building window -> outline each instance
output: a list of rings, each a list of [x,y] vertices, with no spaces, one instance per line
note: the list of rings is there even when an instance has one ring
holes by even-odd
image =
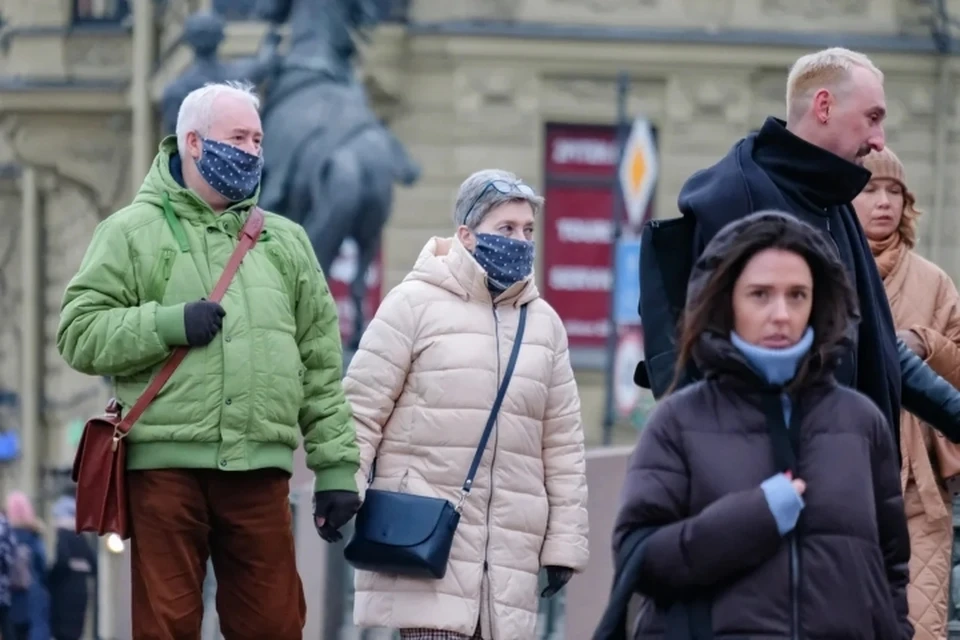
[[[130,12],[129,0],[74,0],[74,22],[81,23],[100,23],[121,22],[129,16]]]

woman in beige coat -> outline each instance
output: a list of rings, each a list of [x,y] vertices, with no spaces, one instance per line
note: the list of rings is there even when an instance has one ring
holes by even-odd
[[[954,284],[942,269],[915,253],[918,212],[913,194],[906,188],[903,165],[890,149],[867,155],[863,165],[873,173],[870,182],[854,202],[858,217],[867,236],[885,287],[899,336],[938,373],[955,386],[960,386],[960,297]],[[951,502],[944,476],[957,473],[957,468],[950,469],[949,458],[957,455],[955,445],[905,411],[901,417],[900,445],[902,457],[901,479],[911,544],[910,583],[908,589],[909,611],[917,640],[945,640],[947,633],[948,592],[953,535]]]
[[[361,463],[357,484],[364,487],[375,457],[375,476],[370,487],[456,501],[485,426],[517,332],[520,306],[528,304],[528,316],[516,368],[459,523],[445,577],[439,581],[357,571],[354,618],[357,626],[399,629],[404,639],[443,639],[526,640],[534,637],[538,607],[538,574],[545,567],[551,596],[588,563],[584,441],[578,393],[570,363],[565,328],[555,311],[540,298],[533,276],[533,227],[544,200],[511,173],[488,169],[471,175],[461,186],[454,213],[456,236],[428,240],[411,273],[385,297],[353,357],[344,385],[355,416]]]

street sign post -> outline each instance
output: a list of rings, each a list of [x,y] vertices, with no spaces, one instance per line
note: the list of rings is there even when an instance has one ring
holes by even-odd
[[[632,384],[632,375],[628,380],[617,370],[618,352],[622,371],[628,370],[626,364],[630,358],[636,358],[636,336],[631,338],[626,347],[617,348],[623,328],[626,332],[637,331],[641,323],[637,309],[639,305],[639,257],[640,247],[635,233],[644,222],[655,187],[659,169],[652,127],[646,118],[635,118],[630,126],[627,114],[627,101],[630,84],[629,76],[625,70],[618,73],[617,92],[617,108],[619,167],[618,176],[619,188],[615,190],[616,197],[612,212],[614,253],[611,266],[611,290],[606,347],[606,399],[603,426],[603,444],[610,444],[619,406],[621,415],[629,403],[635,401],[631,392],[626,392],[626,384]],[[624,212],[631,228],[624,233]]]
[[[646,118],[635,118],[625,146],[619,173],[619,180],[623,195],[624,203],[628,220],[636,226],[642,225],[656,183],[659,167],[651,124]]]

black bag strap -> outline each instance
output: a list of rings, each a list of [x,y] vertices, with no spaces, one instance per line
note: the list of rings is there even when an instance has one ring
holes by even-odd
[[[763,399],[763,408],[766,416],[772,443],[774,462],[779,472],[790,472],[796,475],[797,451],[799,444],[799,434],[800,424],[798,408],[794,407],[791,413],[791,423],[788,427],[784,419],[782,401],[777,395],[769,394]]]
[[[461,494],[456,509],[459,513],[467,496],[471,490],[473,482],[494,427],[510,381],[512,377],[518,357],[525,329],[527,314],[527,304],[521,306],[518,326],[511,354],[483,433],[468,473],[461,489]]]

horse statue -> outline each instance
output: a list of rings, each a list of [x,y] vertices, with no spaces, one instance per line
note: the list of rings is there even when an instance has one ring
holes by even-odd
[[[322,269],[328,274],[344,240],[350,237],[358,247],[358,265],[349,293],[355,309],[354,329],[350,347],[355,348],[365,325],[363,305],[366,291],[366,275],[379,250],[381,234],[393,205],[393,184],[413,185],[419,178],[420,166],[409,157],[403,145],[375,115],[352,65],[358,52],[355,38],[365,38],[380,19],[380,4],[374,0],[260,0],[256,16],[269,22],[272,33],[288,22],[287,51],[264,89],[263,124],[265,166],[260,198],[261,207],[283,214],[305,226]]]

